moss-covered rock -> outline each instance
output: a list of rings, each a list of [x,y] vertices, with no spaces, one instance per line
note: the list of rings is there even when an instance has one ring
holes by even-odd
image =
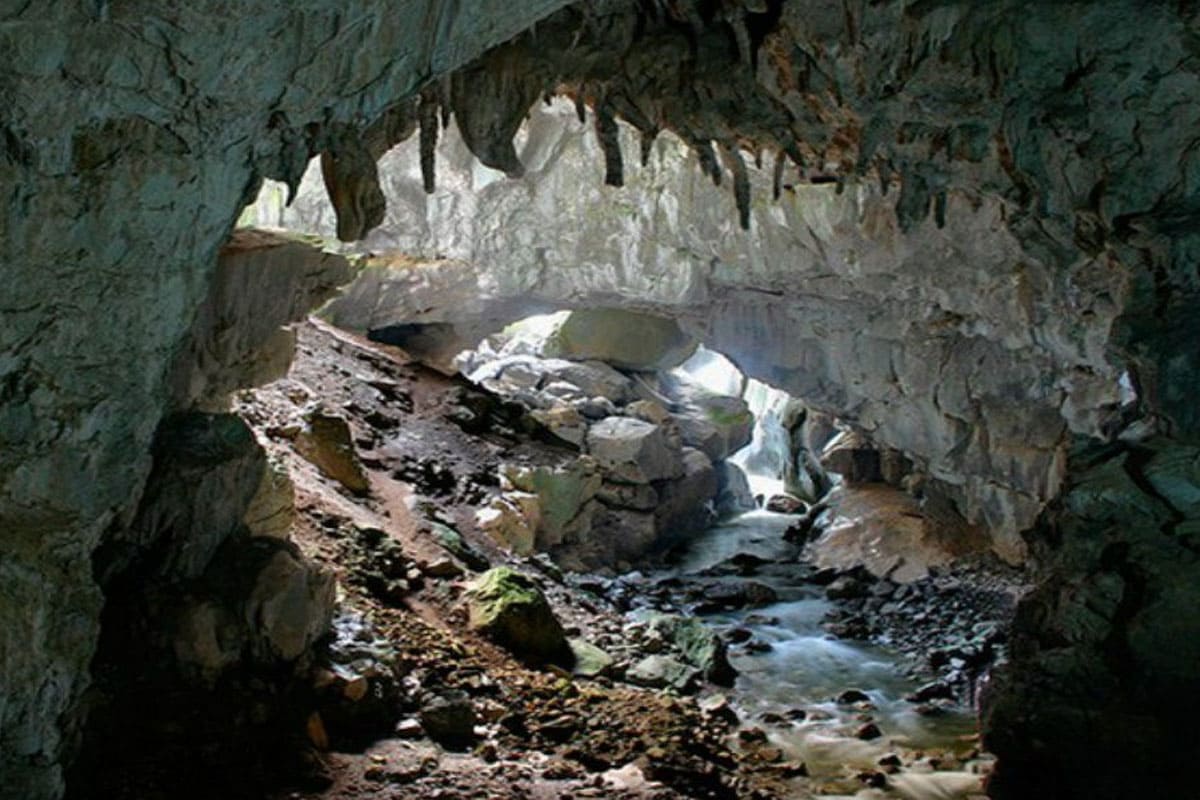
[[[467,595],[469,628],[483,634],[521,659],[533,663],[551,663],[570,668],[574,658],[561,626],[543,593],[530,578],[508,567],[496,567],[481,575],[472,585]]]

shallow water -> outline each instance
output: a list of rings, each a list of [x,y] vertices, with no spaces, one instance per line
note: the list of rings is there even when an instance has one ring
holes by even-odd
[[[873,768],[883,754],[934,751],[965,752],[971,748],[976,725],[973,715],[964,710],[923,717],[903,697],[918,687],[901,673],[896,655],[883,648],[831,638],[821,627],[821,620],[831,606],[820,588],[805,584],[775,567],[751,578],[776,588],[781,601],[765,607],[705,616],[706,621],[717,627],[730,626],[749,628],[756,639],[771,644],[770,652],[751,653],[732,647],[730,660],[740,673],[732,698],[745,724],[760,726],[787,757],[804,761],[815,778],[842,778],[852,772]],[[698,535],[680,556],[671,574],[693,575],[743,552],[779,563],[794,561],[799,549],[781,539],[783,532],[797,518],[759,510],[731,519]],[[980,776],[967,771],[918,773],[907,770],[890,778],[888,790],[851,791],[843,796],[910,798],[914,800],[953,800],[979,795]],[[874,709],[849,708],[835,704],[834,697],[852,687],[868,694]],[[805,709],[805,720],[780,726],[760,723],[757,718],[765,712],[784,713],[792,709]],[[882,738],[864,742],[853,735],[868,717],[884,732]]]

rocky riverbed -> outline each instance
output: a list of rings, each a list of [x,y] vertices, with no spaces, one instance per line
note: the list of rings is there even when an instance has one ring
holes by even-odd
[[[789,514],[753,511],[711,528],[686,530],[673,551],[662,551],[625,572],[565,571],[544,553],[514,554],[511,543],[489,530],[479,512],[512,490],[502,465],[518,463],[526,470],[560,471],[580,455],[518,402],[414,363],[403,352],[311,321],[298,327],[298,356],[287,378],[239,396],[234,407],[266,447],[275,476],[251,506],[256,524],[288,528],[303,555],[337,575],[339,588],[326,608],[283,608],[281,618],[303,627],[313,612],[332,616],[332,629],[316,658],[285,674],[219,673],[218,700],[196,707],[196,695],[164,679],[103,687],[104,736],[88,744],[80,769],[93,798],[191,797],[213,785],[212,763],[229,765],[217,781],[230,797],[328,798],[459,797],[701,797],[724,798],[831,796],[969,797],[978,792],[990,760],[980,752],[969,707],[991,660],[1003,656],[1003,632],[1017,580],[999,573],[938,568],[907,584],[877,578],[862,566],[842,569],[813,565],[810,545],[785,534],[804,518],[802,502]],[[129,728],[130,713],[149,693],[163,711]],[[265,761],[247,764],[245,741],[277,741]],[[172,644],[176,653],[200,652],[185,627]],[[189,769],[189,751],[205,747],[204,775]]]

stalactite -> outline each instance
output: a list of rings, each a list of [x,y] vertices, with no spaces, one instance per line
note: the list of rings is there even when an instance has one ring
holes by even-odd
[[[606,103],[602,102],[595,108],[595,128],[599,143],[604,153],[605,161],[605,184],[611,186],[623,186],[623,160],[620,146],[618,125]]]
[[[438,82],[436,87],[438,104],[440,108],[441,124],[443,129],[447,128],[451,119],[452,105],[452,82],[448,75]]]
[[[697,155],[702,171],[709,175],[713,182],[714,186],[720,186],[722,177],[720,167],[710,141],[704,140],[694,140],[689,142]]]
[[[640,147],[641,166],[645,167],[648,165],[653,146],[658,136],[658,131],[654,129],[641,130]]]
[[[734,178],[734,192],[741,228],[747,231],[750,227],[750,215],[751,195],[748,169],[736,143],[722,143],[721,148],[724,157]]]
[[[420,160],[424,191],[428,194],[432,194],[436,188],[436,149],[439,128],[438,111],[439,106],[435,92],[427,91],[422,94],[419,107],[420,145]]]
[[[773,199],[777,201],[781,197],[783,175],[786,162],[786,157],[783,150],[778,150],[776,154],[773,171]]]

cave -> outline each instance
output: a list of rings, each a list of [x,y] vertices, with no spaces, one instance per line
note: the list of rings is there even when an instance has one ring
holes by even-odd
[[[0,243],[0,798],[611,796],[618,797],[984,797],[1002,800],[1191,796],[1200,699],[1197,532],[1200,516],[1199,324],[1200,10],[1193,2],[958,0],[531,0],[524,2],[169,3],[8,3],[0,8],[0,183],[7,198]],[[756,705],[794,677],[783,650],[810,658],[899,635],[905,614],[956,677],[918,702],[955,746],[902,738],[907,706],[861,681]],[[750,622],[685,567],[736,512],[775,533],[723,566],[747,586],[801,567],[807,577],[788,614],[830,613],[825,635],[783,640],[779,622]],[[766,469],[784,485],[775,511],[718,503],[750,435],[745,385],[775,397],[787,457]],[[489,370],[515,322],[554,312],[558,326],[533,355],[558,372]],[[744,376],[739,392],[698,391],[677,368],[715,363],[719,352]],[[851,561],[805,561],[848,529],[838,519],[877,520]],[[866,766],[846,745],[813,755],[824,715],[861,724],[844,742],[876,743]],[[976,655],[941,647],[957,626],[976,627]],[[667,604],[667,619],[626,617],[646,597]],[[951,559],[920,571],[916,540]],[[950,796],[927,776],[967,775]],[[654,657],[661,683],[629,676]]]

